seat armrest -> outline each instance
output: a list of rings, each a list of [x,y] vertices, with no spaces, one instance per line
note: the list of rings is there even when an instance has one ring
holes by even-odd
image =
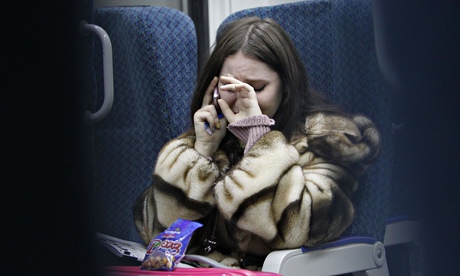
[[[366,238],[360,237],[355,239],[356,238],[344,238],[317,248],[299,249],[275,251],[269,254],[265,260],[262,271],[278,273],[284,275],[305,275],[306,271],[310,275],[334,275],[355,272],[361,272],[366,275],[368,271],[375,270],[373,275],[388,275],[388,269],[386,264],[385,249],[382,243],[371,238]]]
[[[398,217],[392,219],[388,221],[386,228],[385,234],[384,241],[385,246],[389,246],[406,243],[414,242],[420,239],[421,235],[420,231],[421,223],[418,219],[410,217]]]

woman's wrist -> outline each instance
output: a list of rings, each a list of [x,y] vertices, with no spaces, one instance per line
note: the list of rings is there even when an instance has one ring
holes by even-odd
[[[197,141],[196,141],[194,145],[194,149],[201,155],[207,158],[208,158],[212,157],[217,148],[214,144],[207,142],[208,143],[204,143]]]
[[[228,128],[236,137],[246,143],[245,154],[260,138],[271,130],[270,127],[275,124],[274,120],[265,115],[253,115],[255,116],[250,116],[229,125]]]

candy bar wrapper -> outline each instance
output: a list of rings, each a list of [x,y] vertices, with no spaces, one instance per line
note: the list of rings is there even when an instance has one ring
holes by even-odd
[[[171,271],[177,266],[184,256],[189,242],[194,231],[198,228],[202,227],[202,224],[197,222],[181,219],[179,218],[167,229],[152,239],[152,240],[147,248],[147,251],[142,264],[141,269],[148,270],[166,270]]]

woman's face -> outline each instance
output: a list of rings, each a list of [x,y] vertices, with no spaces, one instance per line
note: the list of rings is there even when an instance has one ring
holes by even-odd
[[[253,87],[256,93],[259,106],[263,114],[265,114],[272,119],[279,107],[282,100],[281,85],[281,81],[277,72],[272,70],[268,65],[256,59],[248,57],[240,51],[235,54],[230,56],[225,60],[220,75],[232,77]],[[221,99],[225,100],[232,110],[236,100],[236,92],[228,91],[221,91],[220,94]],[[221,79],[219,79],[219,86],[227,84],[228,83],[223,83]]]

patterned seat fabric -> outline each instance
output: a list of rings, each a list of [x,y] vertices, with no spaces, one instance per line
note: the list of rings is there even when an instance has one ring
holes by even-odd
[[[140,240],[133,222],[132,213],[132,205],[139,194],[149,186],[157,154],[164,144],[187,129],[189,125],[188,109],[196,81],[197,59],[196,33],[192,20],[180,11],[163,7],[148,6],[150,7],[114,7],[97,9],[94,16],[95,24],[103,28],[108,34],[111,40],[113,49],[114,101],[112,109],[108,116],[93,127],[93,142],[92,146],[93,162],[92,176],[96,231],[132,241]],[[101,46],[96,40],[95,45],[95,71],[97,76],[97,93],[92,100],[94,111],[102,102],[103,90]]]
[[[389,211],[388,203],[392,169],[393,147],[391,131],[391,104],[392,90],[380,71],[376,55],[374,40],[371,1],[361,0],[313,0],[275,6],[250,9],[237,12],[229,16],[223,23],[243,17],[256,15],[262,18],[269,17],[278,22],[289,34],[294,42],[307,69],[311,87],[316,90],[325,94],[330,99],[348,112],[366,114],[377,124],[382,136],[382,149],[380,158],[369,171],[361,182],[361,187],[357,194],[357,216],[353,225],[348,229],[344,235],[353,236],[368,236],[383,240],[387,216]]]

